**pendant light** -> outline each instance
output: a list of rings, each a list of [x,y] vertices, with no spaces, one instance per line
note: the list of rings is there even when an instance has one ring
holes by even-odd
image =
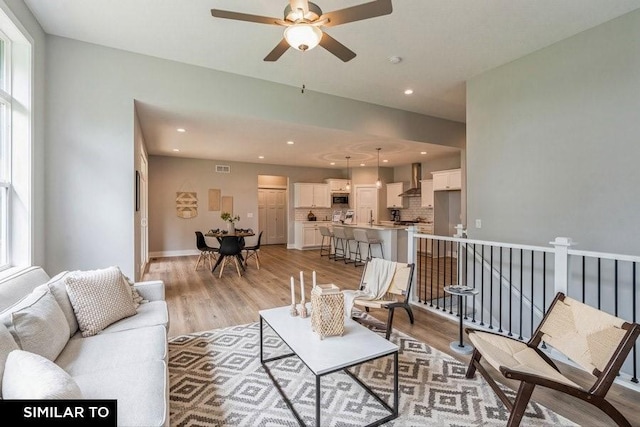
[[[380,152],[381,148],[376,148],[377,152],[377,178],[376,185],[377,189],[381,189],[382,187],[382,183],[379,176],[380,167],[379,162],[380,164]]]
[[[351,190],[351,185],[350,178],[351,178],[349,166],[349,162],[350,156],[346,156],[347,163],[347,167],[348,181],[346,186],[346,190],[349,191]]]

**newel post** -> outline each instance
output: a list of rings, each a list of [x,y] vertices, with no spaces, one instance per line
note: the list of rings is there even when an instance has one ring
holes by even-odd
[[[417,231],[417,227],[414,225],[412,225],[407,228],[408,239],[407,237],[407,263],[417,263],[415,235]],[[411,289],[410,301],[415,301],[417,277],[417,264],[414,268],[414,272],[412,280],[413,281]]]
[[[556,237],[556,239],[549,243],[555,247],[554,255],[555,253],[555,264],[554,281],[555,293],[562,292],[567,295],[569,272],[569,258],[568,249],[573,245],[571,238],[565,237]]]

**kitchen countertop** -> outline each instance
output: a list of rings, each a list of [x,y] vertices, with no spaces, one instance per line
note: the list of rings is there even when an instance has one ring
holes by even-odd
[[[395,225],[389,225],[375,224],[371,225],[367,224],[345,224],[333,223],[337,226],[342,226],[354,228],[370,229],[379,230],[404,230],[409,226]]]

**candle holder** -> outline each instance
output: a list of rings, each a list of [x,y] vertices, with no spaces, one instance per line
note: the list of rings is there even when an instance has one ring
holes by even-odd
[[[307,308],[306,310],[305,298],[301,299],[301,304],[300,302],[298,310],[298,314],[301,318],[305,318],[308,317]]]
[[[298,315],[297,309],[295,304],[291,304],[290,313],[291,316],[293,317],[297,317]]]

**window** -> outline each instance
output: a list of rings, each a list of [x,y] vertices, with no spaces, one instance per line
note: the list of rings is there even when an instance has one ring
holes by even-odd
[[[11,43],[4,33],[0,32],[0,270],[7,268],[9,265],[9,233],[11,181],[11,137],[10,126],[11,106],[11,88],[8,77],[10,66],[10,49]]]

